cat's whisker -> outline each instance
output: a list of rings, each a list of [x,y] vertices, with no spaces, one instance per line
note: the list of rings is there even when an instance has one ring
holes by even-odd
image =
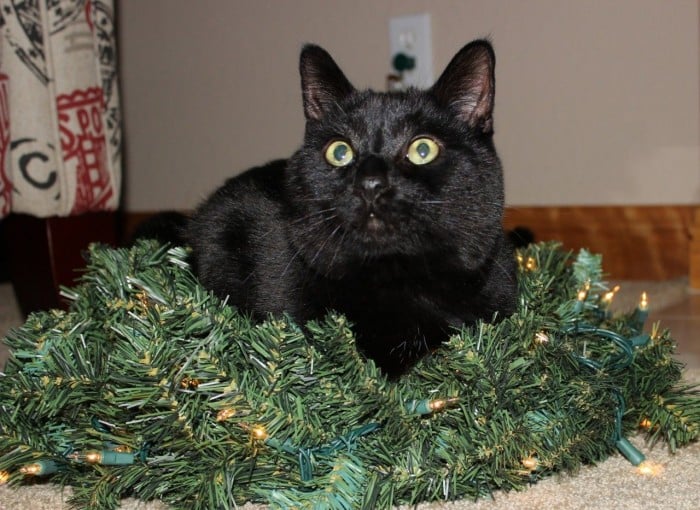
[[[333,216],[320,219],[306,225],[309,229],[312,229],[336,219],[336,217],[334,214]]]
[[[315,211],[292,221],[292,223],[300,223],[312,218],[316,216],[322,215],[329,212],[334,212],[338,209],[335,207],[331,207],[329,208],[316,211]]]
[[[340,252],[344,242],[347,236],[348,232],[347,230],[344,230],[342,236],[338,242],[336,244],[336,248],[330,262],[329,267],[332,268],[334,267],[334,264],[337,257]]]
[[[302,202],[328,202],[328,198],[308,198],[310,197],[303,198],[301,197],[296,199],[297,201]]]
[[[302,252],[307,250],[309,246],[316,243],[317,236],[309,236],[307,240],[301,239],[295,252],[285,266],[280,276],[284,276],[291,266],[293,262]],[[334,215],[307,225],[309,230],[326,225],[330,221],[336,219],[336,215]],[[335,231],[341,226],[339,224]],[[315,256],[313,260],[317,259]]]
[[[327,208],[314,211],[305,216],[299,218],[299,219],[303,219],[312,217],[321,214],[334,211],[338,208],[335,207],[329,207]]]
[[[329,212],[336,210],[335,206],[331,208],[325,209],[320,211],[316,211],[300,218],[290,222],[291,223],[299,223],[310,219],[314,217]],[[336,214],[331,216],[322,218],[322,219],[309,225],[311,227],[313,227],[336,218]],[[266,238],[272,233],[276,231],[276,229],[272,228],[260,236],[261,240]]]
[[[337,215],[331,215],[333,216],[326,217],[308,224],[307,226],[310,228],[314,228],[325,223],[336,219]],[[273,228],[264,233],[259,239],[261,240],[266,238],[272,233],[277,230]],[[315,215],[309,215],[303,219],[307,219]],[[301,219],[296,221],[303,221]]]
[[[340,230],[342,224],[338,224],[335,228],[319,247],[314,256],[311,260],[309,265],[313,265],[322,252],[324,248],[326,245],[335,234]]]
[[[284,277],[291,266],[293,262],[302,251],[303,251],[304,247],[300,246],[295,252],[289,260],[280,274],[280,278]]]

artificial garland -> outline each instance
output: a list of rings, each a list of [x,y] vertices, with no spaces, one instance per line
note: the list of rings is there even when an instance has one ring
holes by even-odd
[[[32,314],[23,326],[10,332],[5,340],[13,352],[0,383],[0,480],[21,484],[39,479],[74,486],[73,503],[82,508],[115,508],[124,496],[162,500],[177,509],[229,508],[244,501],[262,501],[274,508],[387,508],[397,504],[485,496],[498,489],[520,489],[552,473],[599,461],[619,450],[635,465],[645,459],[624,437],[641,425],[652,442],[664,439],[672,450],[697,438],[700,427],[700,394],[696,388],[681,384],[681,365],[672,358],[675,345],[668,331],[643,332],[647,311],[646,297],[631,313],[612,316],[608,307],[613,294],[604,284],[600,257],[581,250],[576,256],[554,244],[535,244],[517,254],[520,265],[518,310],[512,316],[457,331],[447,343],[397,381],[390,381],[356,352],[351,323],[336,313],[300,327],[284,316],[256,323],[203,289],[189,270],[186,250],[142,241],[130,250],[91,246],[88,267],[78,287],[63,291],[72,302],[69,312],[55,310]]]

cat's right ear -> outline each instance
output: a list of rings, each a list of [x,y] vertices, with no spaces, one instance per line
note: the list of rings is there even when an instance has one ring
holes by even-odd
[[[344,98],[353,92],[354,88],[328,53],[319,46],[309,44],[303,47],[300,58],[300,70],[302,87],[304,112],[307,119],[314,120],[320,120],[324,115]]]

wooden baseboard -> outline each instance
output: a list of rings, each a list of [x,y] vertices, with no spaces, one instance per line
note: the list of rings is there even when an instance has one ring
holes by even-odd
[[[557,240],[566,248],[576,250],[584,248],[603,255],[603,267],[610,279],[663,280],[690,275],[693,288],[700,288],[700,209],[693,206],[677,205],[657,206],[556,206],[534,207],[507,207],[504,224],[508,230],[520,225],[528,228],[534,233],[536,241]],[[136,226],[153,212],[125,212],[122,223],[126,239]]]
[[[525,226],[534,232],[537,241],[558,240],[568,249],[586,248],[603,256],[603,270],[613,279],[661,280],[688,276],[690,271],[690,240],[696,208],[692,206],[677,205],[659,206],[603,206],[559,207],[509,207],[506,212],[505,227]],[[700,260],[700,247],[698,247],[698,257]]]
[[[693,222],[691,229],[689,245],[689,278],[691,289],[700,290],[700,208],[694,209]]]

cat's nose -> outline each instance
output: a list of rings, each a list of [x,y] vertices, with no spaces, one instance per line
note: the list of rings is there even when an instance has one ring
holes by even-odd
[[[380,158],[371,156],[362,162],[357,170],[355,186],[362,196],[369,201],[372,201],[382,194],[389,188],[388,177],[388,169],[387,164]]]
[[[386,179],[381,177],[375,176],[365,177],[361,182],[362,190],[372,193],[374,193],[382,188],[386,186]]]

